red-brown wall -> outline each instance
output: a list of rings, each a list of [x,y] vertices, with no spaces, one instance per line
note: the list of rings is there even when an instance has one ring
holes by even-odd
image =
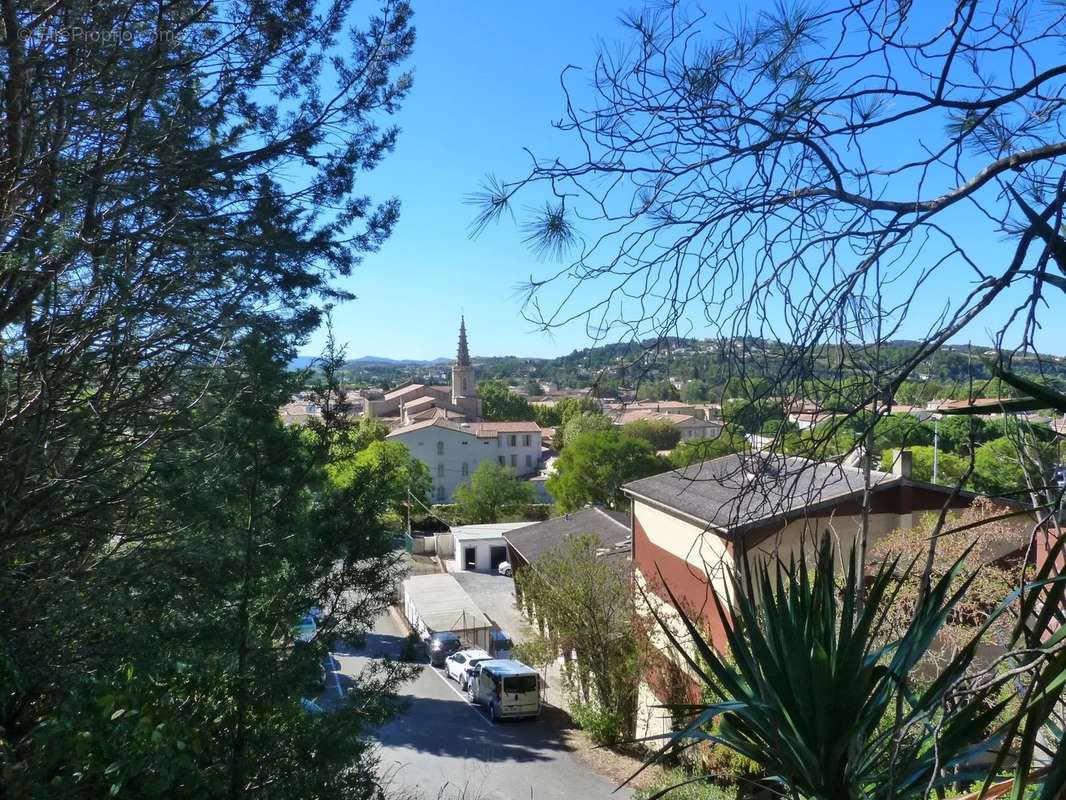
[[[731,618],[727,610],[724,618],[719,612],[711,595],[713,590],[702,573],[690,563],[652,543],[635,515],[632,519],[633,529],[633,565],[641,573],[649,590],[665,602],[671,602],[665,587],[669,588],[687,614],[697,614],[711,637],[714,647],[721,653],[728,649],[725,626],[731,624]]]

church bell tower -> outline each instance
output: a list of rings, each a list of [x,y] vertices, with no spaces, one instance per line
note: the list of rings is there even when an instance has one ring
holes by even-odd
[[[465,326],[465,318],[461,317],[457,354],[456,360],[452,368],[452,382],[451,403],[462,409],[468,420],[478,420],[481,415],[481,401],[477,394],[477,390],[474,369],[471,363]]]

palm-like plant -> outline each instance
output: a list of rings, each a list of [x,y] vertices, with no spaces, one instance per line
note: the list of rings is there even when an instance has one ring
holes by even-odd
[[[975,760],[1005,736],[1028,730],[1024,714],[1037,715],[1055,701],[1050,692],[1061,686],[1062,672],[1049,676],[1036,693],[1045,705],[1039,710],[1029,701],[1004,729],[1001,719],[1009,701],[997,700],[1002,682],[996,679],[972,681],[968,676],[983,628],[930,684],[915,680],[915,669],[974,578],[958,581],[965,555],[921,597],[911,625],[899,640],[884,644],[882,637],[886,611],[898,587],[899,560],[885,564],[863,585],[852,565],[846,569],[842,588],[837,582],[837,559],[829,536],[824,537],[811,567],[802,553],[798,562],[745,564],[742,579],[734,578],[733,627],[727,631],[730,653],[728,660],[713,649],[673,595],[674,605],[693,644],[688,649],[651,605],[653,616],[714,700],[705,704],[669,706],[684,722],[648,763],[700,741],[716,741],[759,763],[789,796],[823,800],[914,798],[951,783],[987,779],[987,770],[975,766]],[[999,615],[1017,598],[1011,596],[993,614]],[[1049,781],[1042,797],[1058,797]],[[725,616],[721,601],[712,593],[719,612]],[[710,723],[722,718],[713,734]]]

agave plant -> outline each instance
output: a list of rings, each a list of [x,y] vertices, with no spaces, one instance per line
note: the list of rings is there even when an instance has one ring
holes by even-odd
[[[960,782],[989,782],[1001,772],[1010,749],[1002,746],[1005,739],[1038,738],[1033,727],[1043,725],[1062,685],[1062,656],[1036,681],[1020,711],[1004,724],[1008,700],[999,700],[1002,679],[971,680],[970,673],[982,628],[931,683],[916,680],[915,669],[975,577],[959,580],[965,555],[921,597],[911,625],[898,640],[885,644],[881,634],[898,586],[899,559],[882,565],[873,577],[860,582],[851,558],[840,587],[834,546],[827,535],[821,542],[812,565],[802,553],[797,562],[744,563],[743,578],[734,578],[733,626],[728,631],[729,659],[713,649],[681,604],[670,596],[693,645],[683,647],[674,630],[653,610],[657,622],[704,686],[711,703],[668,706],[683,722],[645,766],[700,741],[715,741],[758,763],[787,796],[817,800],[871,800],[926,797],[933,790]],[[991,773],[974,763],[997,745],[1002,756]],[[1062,612],[1045,603],[1041,611],[1031,606],[1033,629],[1048,621],[1037,618]],[[1062,784],[1046,780],[1041,798],[1059,797]],[[1035,645],[1043,653],[1060,642],[1061,635]],[[1003,613],[1017,598],[1012,595],[990,617]],[[1061,605],[1061,582],[1051,600]],[[720,600],[711,592],[720,614],[726,615]],[[1037,635],[1020,631],[1019,639]]]

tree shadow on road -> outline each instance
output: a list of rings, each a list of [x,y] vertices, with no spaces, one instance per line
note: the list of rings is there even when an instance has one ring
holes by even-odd
[[[406,713],[379,730],[376,737],[382,746],[409,749],[423,753],[453,758],[469,758],[489,762],[532,762],[549,760],[559,753],[572,751],[561,735],[555,716],[566,717],[555,709],[545,709],[546,714],[534,720],[508,720],[492,726],[482,709],[466,705],[460,699],[450,700],[411,696],[405,696]]]
[[[374,632],[369,632],[364,635],[361,645],[352,651],[351,655],[361,655],[371,658],[387,658],[395,660],[400,658],[403,648],[405,638],[397,635]]]

